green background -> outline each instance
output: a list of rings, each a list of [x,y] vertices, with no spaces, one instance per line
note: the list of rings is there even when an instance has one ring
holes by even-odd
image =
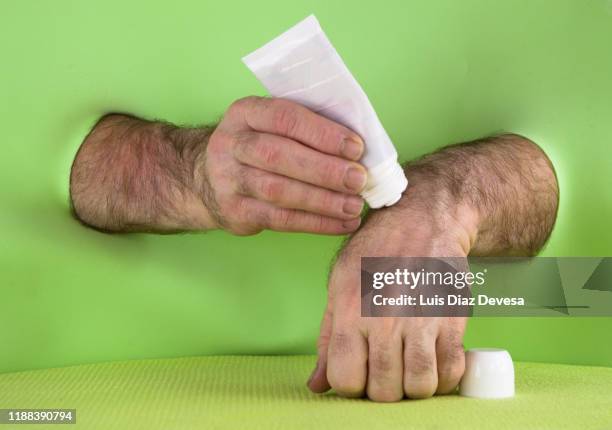
[[[225,2],[200,0],[148,1],[0,1],[0,340],[0,372],[111,360],[213,354],[263,354],[312,353],[325,300],[325,283],[329,262],[342,238],[269,233],[241,239],[221,232],[167,236],[139,235],[107,235],[85,228],[70,218],[67,189],[71,161],[86,132],[101,114],[116,110],[188,125],[216,121],[233,99],[265,92],[239,59],[313,12],[369,96],[404,161],[443,145],[505,130],[529,135],[547,151],[557,168],[561,190],[561,204],[556,229],[543,255],[555,256],[595,256],[612,254],[611,132],[612,105],[612,0],[421,1],[356,2],[320,0]],[[507,348],[517,360],[612,365],[611,319],[516,319],[472,319],[467,335],[466,346],[497,346]]]

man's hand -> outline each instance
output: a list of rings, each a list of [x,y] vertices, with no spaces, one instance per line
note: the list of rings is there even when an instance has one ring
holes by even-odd
[[[308,385],[314,392],[321,392],[333,387],[339,395],[350,397],[366,395],[371,399],[378,401],[398,401],[406,395],[411,398],[425,398],[437,393],[448,393],[455,388],[464,371],[464,358],[462,340],[466,322],[466,318],[416,318],[361,318],[360,273],[360,256],[441,256],[464,257],[470,240],[472,225],[460,225],[450,217],[434,221],[425,213],[404,209],[391,208],[373,214],[342,251],[331,273],[328,294],[328,305],[322,326],[318,347],[320,357],[318,367]]]
[[[464,257],[471,255],[533,255],[543,246],[553,227],[558,203],[558,188],[553,168],[546,156],[535,144],[517,135],[504,135],[493,138],[449,147],[408,165],[406,171],[411,184],[399,203],[393,207],[372,212],[360,230],[353,235],[339,255],[329,280],[328,301],[318,343],[319,361],[307,385],[315,392],[323,392],[333,388],[339,395],[351,397],[365,395],[376,401],[397,401],[404,397],[418,398],[453,392],[464,371],[463,335],[466,324],[466,318],[410,317],[361,318],[360,258],[364,256],[413,257]]]
[[[332,234],[342,234],[354,231],[359,225],[363,201],[358,195],[366,183],[366,169],[357,162],[363,153],[364,145],[360,137],[350,130],[299,105],[285,100],[248,97],[232,104],[217,128],[179,128],[166,123],[146,121],[123,115],[108,115],[97,124],[80,148],[72,168],[70,190],[75,213],[83,222],[99,229],[111,231],[150,231],[165,232],[221,228],[239,235],[254,234],[264,229]]]
[[[208,144],[201,173],[212,192],[203,194],[207,197],[207,207],[220,226],[237,234],[253,234],[265,228],[281,231],[296,231],[335,234],[351,232],[359,226],[363,201],[357,194],[364,188],[367,179],[365,168],[354,161],[361,157],[364,147],[361,138],[353,132],[299,105],[285,100],[248,97],[234,103],[212,135]]]

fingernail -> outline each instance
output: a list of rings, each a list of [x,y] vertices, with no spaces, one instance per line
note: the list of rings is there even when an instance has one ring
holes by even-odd
[[[344,185],[349,189],[357,192],[361,191],[364,187],[366,183],[367,179],[367,175],[365,169],[362,167],[352,167],[347,170],[344,180]]]
[[[352,160],[358,160],[362,156],[364,149],[364,145],[363,141],[359,138],[360,139],[350,138],[345,138],[343,141],[341,153],[345,157]]]
[[[358,228],[361,222],[361,218],[357,218],[355,219],[343,222],[343,226],[346,230],[351,231],[353,231]]]
[[[364,203],[362,199],[358,197],[350,197],[346,199],[346,200],[343,206],[343,212],[347,215],[356,216],[360,214],[363,208]]]

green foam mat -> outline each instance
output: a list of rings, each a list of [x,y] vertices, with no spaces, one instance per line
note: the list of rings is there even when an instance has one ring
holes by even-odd
[[[407,400],[393,404],[379,404],[363,399],[343,399],[334,394],[314,395],[307,390],[305,382],[315,362],[314,356],[215,356],[116,362],[0,374],[0,408],[77,408],[77,423],[70,429],[235,429],[356,429],[360,428],[411,429],[477,429],[481,428],[510,429],[612,429],[612,368],[533,363],[516,363],[517,393],[516,398],[500,400],[478,400],[452,395],[417,401]],[[51,425],[19,425],[18,429],[40,429]]]

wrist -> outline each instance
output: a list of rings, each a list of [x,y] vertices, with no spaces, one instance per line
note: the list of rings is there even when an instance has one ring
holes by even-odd
[[[208,189],[209,185],[204,172],[206,148],[212,129],[208,127],[196,128],[181,128],[166,124],[160,124],[160,133],[162,137],[174,150],[176,154],[175,160],[180,164],[181,178],[177,178],[182,188],[181,192],[177,193],[175,204],[182,215],[178,221],[177,228],[183,230],[210,230],[220,228],[207,201]]]
[[[409,176],[409,185],[398,204],[378,212],[372,216],[381,216],[385,218],[383,222],[393,225],[393,229],[400,232],[401,237],[409,237],[411,241],[423,241],[428,242],[433,251],[440,255],[451,256],[468,256],[475,242],[478,233],[479,217],[477,210],[466,202],[459,201],[451,197],[451,193],[435,180],[423,180]]]

